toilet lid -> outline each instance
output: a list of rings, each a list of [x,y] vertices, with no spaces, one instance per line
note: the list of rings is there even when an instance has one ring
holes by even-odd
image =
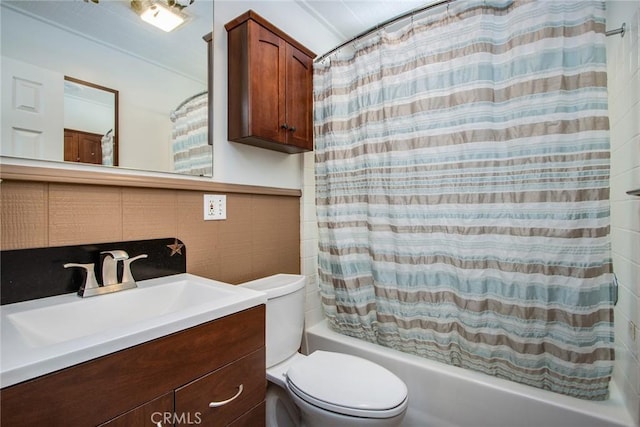
[[[386,369],[374,363],[359,357],[334,352],[316,351],[307,357],[294,363],[287,372],[287,380],[290,387],[299,397],[310,403],[328,410],[349,415],[364,416],[375,418],[387,418],[399,414],[406,408],[407,388],[403,381]]]

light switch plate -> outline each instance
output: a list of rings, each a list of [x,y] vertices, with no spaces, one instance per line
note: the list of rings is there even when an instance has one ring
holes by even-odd
[[[204,194],[204,220],[226,220],[226,195],[210,195]]]

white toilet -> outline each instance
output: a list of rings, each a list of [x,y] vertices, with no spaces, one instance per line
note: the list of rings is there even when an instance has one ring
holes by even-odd
[[[278,274],[239,285],[267,293],[266,320],[266,362],[269,385],[266,399],[267,427],[286,427],[293,426],[316,427],[344,427],[359,426],[376,427],[399,426],[405,414],[408,402],[406,384],[395,375],[381,366],[362,358],[334,352],[316,351],[308,356],[298,353],[303,333],[304,315],[305,275]]]

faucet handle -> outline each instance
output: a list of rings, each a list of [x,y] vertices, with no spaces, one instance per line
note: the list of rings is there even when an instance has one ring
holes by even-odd
[[[140,255],[126,259],[122,262],[124,263],[122,283],[126,283],[128,282],[135,283],[135,281],[132,275],[130,268],[130,264],[134,261],[138,260],[139,259],[146,258],[149,256],[146,254],[142,254]]]
[[[81,286],[78,291],[78,295],[83,296],[85,291],[89,289],[99,288],[95,275],[94,268],[94,263],[83,264],[75,263],[68,263],[64,264],[64,268],[77,267],[86,269],[86,275],[85,282]]]

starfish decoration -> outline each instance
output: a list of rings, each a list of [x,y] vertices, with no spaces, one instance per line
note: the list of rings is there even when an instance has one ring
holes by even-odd
[[[169,245],[165,245],[170,249],[171,249],[171,253],[170,256],[174,256],[176,254],[182,255],[182,249],[184,246],[184,244],[178,242],[177,238],[174,243]]]

